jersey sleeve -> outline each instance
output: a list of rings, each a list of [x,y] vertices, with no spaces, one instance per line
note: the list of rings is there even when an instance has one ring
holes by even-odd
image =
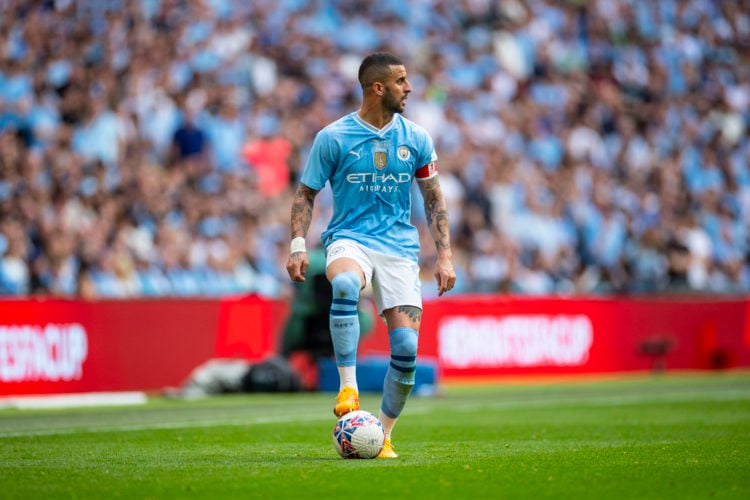
[[[321,190],[332,175],[335,163],[335,145],[332,141],[329,133],[323,128],[315,137],[303,172],[300,181],[307,186],[315,190]]]
[[[419,181],[429,179],[437,175],[437,156],[432,138],[425,131],[423,134],[422,146],[419,152],[419,160],[415,174],[415,178]]]

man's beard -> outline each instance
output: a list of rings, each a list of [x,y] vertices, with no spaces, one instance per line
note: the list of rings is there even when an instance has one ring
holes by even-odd
[[[394,113],[403,113],[404,107],[403,103],[400,99],[396,99],[390,91],[386,90],[383,101],[383,106],[385,109]]]

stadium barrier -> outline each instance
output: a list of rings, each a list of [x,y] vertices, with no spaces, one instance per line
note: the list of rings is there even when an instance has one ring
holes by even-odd
[[[539,298],[485,295],[444,298],[425,302],[419,356],[436,360],[441,379],[468,380],[502,376],[588,374],[673,369],[698,370],[750,367],[750,297]],[[276,353],[289,305],[282,301],[250,296],[215,299],[106,300],[86,301],[36,298],[0,301],[0,396],[106,391],[154,391],[183,382],[193,368],[212,357],[239,357],[256,362]],[[360,356],[383,356],[389,351],[385,326],[379,321],[374,332],[361,341]]]

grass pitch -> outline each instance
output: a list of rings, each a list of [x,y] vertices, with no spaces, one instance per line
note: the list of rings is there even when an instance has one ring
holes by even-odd
[[[639,376],[596,382],[446,386],[441,397],[411,398],[393,436],[399,460],[343,460],[332,447],[333,394],[261,395],[224,396],[195,401],[151,400],[143,406],[53,410],[0,410],[0,498],[214,498],[522,498],[631,499],[750,498],[750,372],[691,375]],[[363,408],[376,413],[380,396],[367,394],[362,397]]]

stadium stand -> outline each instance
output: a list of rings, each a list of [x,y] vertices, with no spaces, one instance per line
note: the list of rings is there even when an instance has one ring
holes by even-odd
[[[560,294],[743,293],[750,291],[749,243],[750,199],[750,1],[693,0],[504,1],[460,0],[376,1],[225,0],[2,0],[0,19],[0,295],[82,297],[212,296],[253,293],[290,298],[292,290],[285,269],[291,191],[316,131],[357,104],[356,63],[371,50],[391,50],[408,61],[413,89],[405,115],[429,129],[436,141],[441,182],[449,203],[459,277],[456,293]],[[308,245],[314,245],[327,217],[317,213]],[[425,298],[435,291],[429,273],[424,276]],[[429,263],[431,246],[427,244],[422,257]],[[322,195],[317,211],[329,208]]]

